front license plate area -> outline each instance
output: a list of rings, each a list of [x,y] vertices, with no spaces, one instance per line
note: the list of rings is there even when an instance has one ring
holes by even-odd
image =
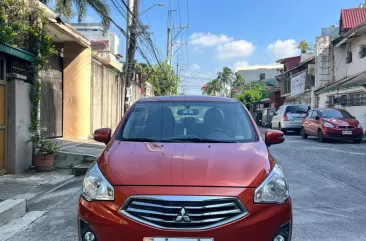
[[[352,131],[342,131],[342,135],[352,135]]]
[[[213,238],[172,238],[156,237],[158,238],[154,238],[153,241],[213,241]]]

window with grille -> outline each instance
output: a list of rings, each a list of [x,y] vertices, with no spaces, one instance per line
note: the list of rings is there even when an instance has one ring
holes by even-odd
[[[335,105],[335,96],[328,96],[327,107],[334,107]]]
[[[327,107],[335,107],[335,105],[348,106],[361,106],[366,105],[366,92],[355,92],[357,93],[352,93],[337,95],[328,96],[327,98],[327,102],[326,103]]]
[[[347,64],[352,63],[352,51],[348,51],[347,54],[346,58],[346,62]]]
[[[358,92],[356,93],[352,93],[348,94],[348,106],[357,106],[366,105],[366,92]]]
[[[366,57],[366,45],[362,45],[360,46],[359,57],[362,58]]]

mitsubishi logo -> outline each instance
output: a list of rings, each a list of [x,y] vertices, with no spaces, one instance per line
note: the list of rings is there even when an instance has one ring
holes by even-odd
[[[186,212],[184,208],[183,207],[180,211],[180,213],[177,217],[175,221],[176,222],[191,222],[191,220],[187,213]]]

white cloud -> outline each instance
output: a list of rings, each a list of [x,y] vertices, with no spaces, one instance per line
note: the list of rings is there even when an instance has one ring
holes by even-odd
[[[207,33],[198,33],[194,32],[190,37],[190,44],[200,46],[215,46],[219,44],[223,44],[232,41],[232,38],[222,34],[220,35],[215,35],[209,32]]]
[[[226,59],[243,57],[247,57],[252,55],[255,50],[255,46],[252,43],[245,40],[237,40],[239,41],[234,41],[217,46],[217,57],[220,59]]]
[[[299,55],[299,51],[297,48],[297,42],[293,39],[288,39],[288,40],[281,41],[283,40],[278,40],[274,43],[272,43],[269,45],[268,46],[268,50],[278,59],[282,58],[291,57],[298,55]]]
[[[195,62],[192,66],[192,69],[195,70],[200,70],[201,68],[201,66],[196,63]]]
[[[244,67],[249,66],[249,62],[247,61],[237,61],[234,65],[234,67],[235,71],[236,71],[242,67]]]

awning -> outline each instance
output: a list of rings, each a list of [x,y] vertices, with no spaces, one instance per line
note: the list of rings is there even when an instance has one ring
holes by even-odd
[[[315,91],[315,94],[319,94],[321,93],[328,92],[336,90],[345,89],[359,86],[366,85],[366,72],[363,72],[363,73],[347,77],[334,83],[330,84],[330,85],[323,88]]]
[[[0,52],[3,52],[16,57],[20,58],[29,62],[34,62],[36,56],[22,49],[16,48],[11,46],[7,44],[0,44]]]

